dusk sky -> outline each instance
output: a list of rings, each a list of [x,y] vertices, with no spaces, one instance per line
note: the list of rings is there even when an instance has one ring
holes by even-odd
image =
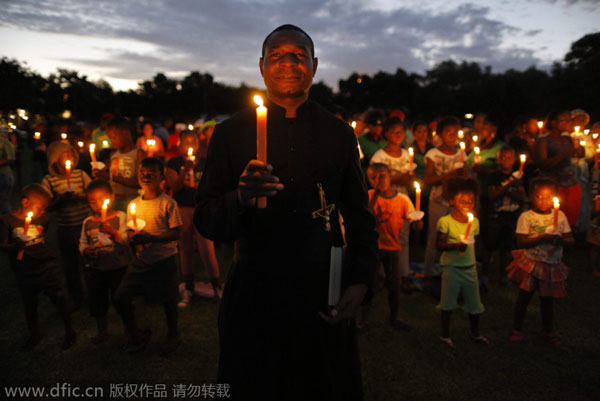
[[[393,73],[398,67],[410,72],[422,73],[443,60],[472,61],[491,66],[496,73],[511,68],[522,70],[532,65],[544,68],[563,58],[571,43],[586,34],[600,30],[600,0],[481,0],[474,2],[455,0],[374,0],[370,1],[354,0],[174,0],[170,1],[136,0],[109,1],[95,0],[0,0],[0,56],[16,59],[44,76],[63,68],[79,71],[91,80],[105,79],[117,90],[136,88],[139,81],[150,79],[159,71],[173,78],[181,78],[191,71],[209,72],[218,81],[237,86],[242,82],[262,89],[263,85],[258,69],[258,60],[263,39],[276,26],[286,23],[296,24],[306,30],[314,40],[320,65],[315,81],[323,80],[336,90],[338,80],[354,72],[372,74],[381,70]]]

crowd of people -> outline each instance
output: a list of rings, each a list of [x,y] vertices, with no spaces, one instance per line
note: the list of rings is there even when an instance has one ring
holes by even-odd
[[[359,143],[360,160],[369,188],[369,207],[377,221],[380,268],[373,280],[373,290],[387,288],[390,323],[396,329],[411,330],[410,324],[400,319],[399,293],[415,290],[410,269],[410,246],[426,246],[422,262],[424,289],[430,289],[437,259],[442,267],[440,303],[442,322],[441,340],[453,347],[450,335],[450,315],[462,293],[465,311],[471,315],[473,341],[488,343],[477,327],[483,309],[479,293],[489,288],[490,267],[499,265],[502,285],[515,280],[521,289],[515,304],[512,342],[521,342],[525,309],[534,292],[539,292],[545,337],[556,347],[562,342],[553,332],[552,300],[564,296],[568,269],[562,262],[562,247],[577,238],[589,244],[589,272],[599,277],[598,258],[600,246],[599,123],[590,125],[589,116],[582,110],[554,112],[543,122],[531,117],[502,137],[497,129],[497,123],[483,114],[476,114],[472,122],[448,116],[433,122],[416,121],[408,125],[402,112],[370,109],[352,123]],[[30,336],[22,348],[31,350],[41,339],[37,315],[37,294],[43,290],[57,307],[65,325],[65,349],[76,343],[69,315],[80,307],[84,298],[82,272],[87,282],[87,301],[91,315],[96,319],[98,332],[91,342],[102,343],[108,336],[106,313],[112,301],[131,339],[128,350],[134,352],[143,349],[151,334],[136,327],[131,301],[137,294],[164,305],[168,330],[168,350],[178,346],[177,307],[186,307],[195,296],[194,255],[198,251],[217,299],[222,287],[213,242],[203,237],[193,225],[196,186],[200,183],[209,142],[217,121],[211,119],[194,127],[176,124],[172,133],[146,120],[136,128],[127,120],[105,115],[97,129],[81,123],[76,134],[65,124],[50,132],[42,122],[31,126],[25,141],[15,141],[18,136],[1,136],[2,218],[0,222],[0,244],[10,257],[22,295]],[[16,189],[22,195],[18,209],[10,211],[12,172],[23,182],[17,162],[30,162],[15,155],[26,146],[31,147],[31,184]],[[44,241],[48,223],[46,208],[56,216],[60,264]],[[361,330],[368,330],[370,304],[366,303],[356,325]]]

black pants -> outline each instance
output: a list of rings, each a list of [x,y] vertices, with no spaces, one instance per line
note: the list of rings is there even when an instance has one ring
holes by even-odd
[[[88,289],[88,298],[90,313],[92,317],[100,317],[105,316],[108,310],[110,303],[114,303],[114,298],[126,271],[128,267],[122,267],[114,270],[101,270],[94,268],[86,268],[85,273]]]
[[[59,249],[65,276],[68,294],[75,306],[80,305],[83,299],[83,289],[81,275],[81,257],[79,253],[79,241],[82,225],[72,226],[59,226],[57,228],[57,234],[59,242]]]

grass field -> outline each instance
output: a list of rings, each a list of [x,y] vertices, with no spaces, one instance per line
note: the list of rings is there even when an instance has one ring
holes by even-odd
[[[491,341],[490,348],[473,344],[468,339],[468,318],[461,312],[454,313],[451,333],[457,347],[452,351],[439,342],[439,314],[435,311],[436,300],[425,294],[401,295],[401,317],[415,327],[409,334],[393,331],[387,324],[385,294],[378,294],[372,313],[370,330],[360,335],[360,347],[366,400],[564,400],[600,400],[600,280],[587,273],[585,250],[571,249],[566,252],[565,262],[571,268],[567,298],[555,302],[555,323],[557,331],[566,344],[560,349],[555,349],[537,338],[541,325],[539,302],[535,297],[529,308],[523,345],[515,346],[508,342],[512,318],[512,309],[518,289],[497,284],[492,276],[492,289],[483,299],[486,309],[481,320],[481,330]],[[172,399],[171,384],[215,384],[218,349],[216,322],[218,302],[203,298],[180,312],[180,325],[182,344],[177,352],[167,357],[161,357],[159,353],[166,336],[162,309],[139,302],[135,305],[140,325],[152,328],[153,336],[147,350],[139,355],[128,355],[120,351],[124,340],[120,322],[113,309],[109,313],[111,339],[98,347],[91,344],[90,339],[95,333],[95,323],[84,308],[73,315],[79,343],[70,350],[61,351],[62,329],[57,313],[44,295],[40,299],[40,325],[45,336],[36,349],[28,353],[17,351],[27,334],[21,302],[14,276],[4,255],[0,255],[0,350],[2,372],[0,379],[1,386],[51,386],[65,382],[73,386],[103,386],[105,399],[109,399],[109,384],[128,383],[165,384]],[[231,248],[219,247],[217,251],[222,273],[225,277],[231,258]],[[413,249],[413,260],[419,260],[424,249]],[[49,242],[55,246],[57,239],[50,235]],[[199,263],[198,272],[202,276],[203,270]]]

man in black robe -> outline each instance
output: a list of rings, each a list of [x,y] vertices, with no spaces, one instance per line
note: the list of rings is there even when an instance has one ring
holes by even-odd
[[[230,384],[231,400],[362,400],[362,387],[360,365],[353,318],[367,291],[376,262],[376,242],[375,221],[368,209],[368,198],[358,159],[357,142],[351,127],[308,99],[308,94],[317,65],[312,40],[303,30],[291,25],[283,25],[266,37],[259,65],[267,90],[267,164],[256,160],[256,112],[253,107],[243,111],[217,126],[209,146],[206,165],[197,193],[198,203],[194,218],[196,226],[205,237],[218,241],[235,241],[234,259],[224,290],[219,317],[220,352],[218,382]],[[327,315],[330,250],[341,238],[338,209],[343,217],[347,250],[344,265],[342,296],[333,313]],[[335,203],[335,210],[331,216],[332,230],[326,231],[323,219],[312,217],[313,212],[321,208],[318,185],[322,186],[328,204]],[[257,208],[256,198],[266,195],[268,204],[265,209]]]

